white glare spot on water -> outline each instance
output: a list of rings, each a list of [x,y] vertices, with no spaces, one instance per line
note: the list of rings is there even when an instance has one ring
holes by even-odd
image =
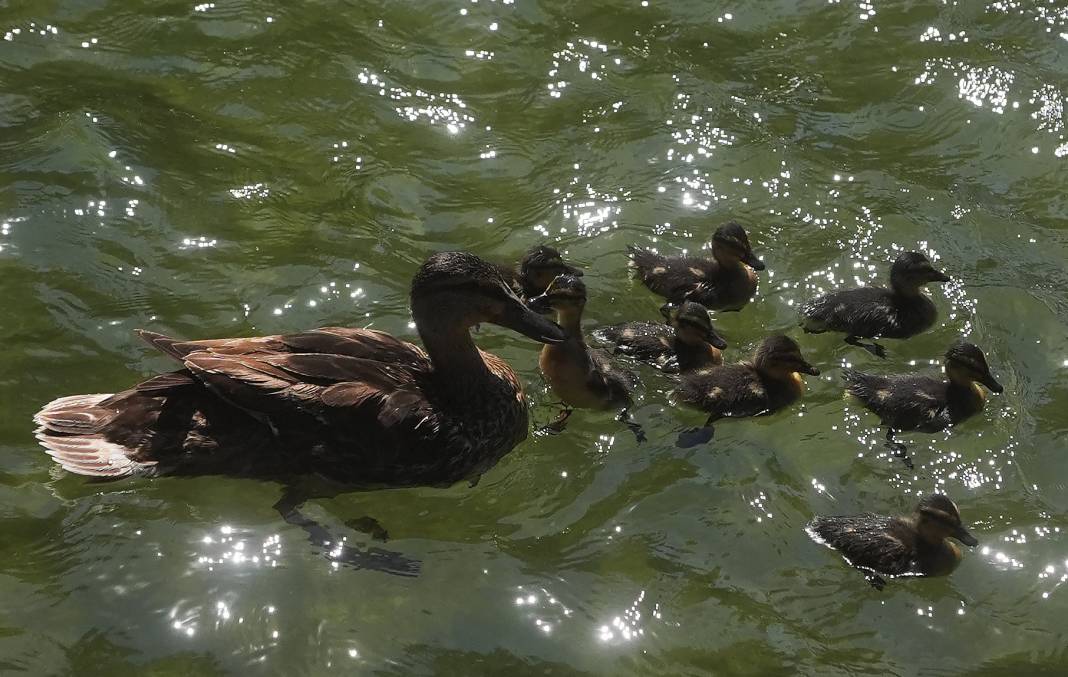
[[[377,91],[378,95],[398,103],[394,108],[395,112],[403,118],[412,122],[425,120],[432,125],[443,124],[451,134],[456,134],[469,124],[475,122],[475,118],[467,112],[467,103],[456,94],[442,92],[436,93],[427,92],[420,89],[411,90],[398,86],[390,86],[381,76],[364,68],[357,76],[358,82]]]

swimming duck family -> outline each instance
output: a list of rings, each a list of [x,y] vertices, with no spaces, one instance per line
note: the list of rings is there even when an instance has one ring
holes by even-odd
[[[581,322],[588,299],[582,271],[564,261],[557,249],[542,245],[529,251],[515,270],[491,264],[468,252],[447,252],[430,256],[412,278],[410,308],[422,348],[376,330],[327,327],[287,335],[183,341],[145,330],[140,336],[179,363],[174,371],[155,376],[119,393],[62,397],[47,404],[35,416],[37,439],[62,467],[77,474],[99,477],[221,474],[282,480],[289,489],[275,508],[324,544],[333,538],[296,510],[305,495],[293,489],[295,476],[317,476],[342,487],[447,486],[464,479],[473,483],[528,435],[528,409],[521,381],[506,362],[474,345],[470,329],[481,323],[500,324],[543,344],[538,362],[549,386],[565,405],[558,431],[573,407],[617,411],[642,442],[645,434],[628,417],[639,381],[602,350],[587,346]],[[820,375],[792,338],[776,333],[761,340],[750,360],[723,365],[726,343],[713,326],[709,310],[740,310],[752,298],[763,262],[755,257],[744,228],[732,222],[714,232],[711,258],[668,257],[631,247],[631,260],[644,284],[669,301],[666,324],[636,321],[601,328],[593,333],[619,353],[680,375],[670,400],[708,415],[704,427],[682,432],[677,444],[688,447],[710,441],[717,420],[771,414],[792,405],[805,391],[803,375]],[[961,557],[947,536],[974,545],[951,500],[932,495],[910,517],[817,517],[809,532],[843,552],[855,566],[891,575],[948,573]],[[1001,393],[979,347],[959,340],[945,355],[945,376],[883,376],[845,369],[846,390],[879,416],[890,431],[939,431],[981,411],[985,395],[977,383]],[[921,290],[926,283],[949,280],[920,253],[900,255],[891,268],[890,287],[835,291],[801,307],[806,332],[839,331],[850,341],[884,357],[881,346],[861,344],[859,338],[906,338],[932,326],[937,312]]]
[[[864,348],[878,357],[885,357],[885,348],[876,342],[862,343],[860,338],[908,338],[928,329],[937,318],[937,310],[934,304],[923,292],[924,285],[933,282],[948,282],[950,277],[935,268],[926,256],[918,252],[905,252],[898,256],[891,267],[889,287],[865,287],[833,291],[806,302],[801,308],[802,326],[807,333],[839,332],[847,334],[844,342]]]
[[[932,494],[922,500],[911,515],[892,517],[868,513],[854,516],[817,516],[806,526],[811,538],[840,552],[850,565],[866,572],[872,584],[879,588],[886,584],[881,576],[943,576],[952,572],[962,560],[961,550],[949,539],[955,539],[965,545],[974,547],[979,543],[963,524],[957,506],[946,495]]]
[[[592,334],[600,341],[613,346],[614,352],[648,363],[667,373],[685,373],[707,367],[723,364],[722,351],[727,348],[727,343],[714,328],[707,309],[698,303],[686,301],[670,314],[670,324],[642,321],[627,322],[597,329]]]

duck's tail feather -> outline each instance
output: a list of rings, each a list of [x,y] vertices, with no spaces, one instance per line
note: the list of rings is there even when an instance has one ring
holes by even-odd
[[[647,249],[628,244],[628,255],[630,258],[630,265],[642,274],[657,266],[662,264],[664,257]]]
[[[140,462],[130,456],[135,450],[107,440],[102,431],[117,413],[105,405],[112,394],[93,394],[63,397],[49,403],[33,416],[38,427],[34,432],[35,436],[51,457],[66,470],[81,475],[100,477],[122,477],[137,474],[149,474],[156,462]]]

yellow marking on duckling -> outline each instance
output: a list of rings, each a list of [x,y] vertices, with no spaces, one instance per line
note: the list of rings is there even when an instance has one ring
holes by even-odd
[[[723,394],[723,388],[716,386],[711,389],[708,394],[708,398],[717,399]]]
[[[765,390],[760,384],[754,383],[749,386],[750,392],[758,396],[765,396]]]
[[[698,268],[694,267],[690,267],[689,270],[694,276],[702,278],[705,277],[705,272]]]
[[[875,394],[875,398],[879,401],[884,401],[889,398],[891,392],[887,389],[878,390]]]
[[[651,271],[652,274],[662,274],[666,272],[666,268],[663,266],[656,266],[658,267],[654,267]]]
[[[631,328],[623,330],[622,337],[629,339],[633,338],[636,334],[635,330]]]
[[[799,372],[791,372],[791,380],[798,393],[803,393],[805,390],[805,383],[802,376]]]

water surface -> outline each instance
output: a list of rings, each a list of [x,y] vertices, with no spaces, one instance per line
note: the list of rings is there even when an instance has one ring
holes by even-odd
[[[5,350],[0,365],[0,672],[43,674],[327,674],[963,674],[1062,673],[1068,659],[1065,619],[1068,572],[1068,300],[1065,102],[1068,8],[1057,2],[730,2],[695,0],[248,2],[39,1],[0,4],[0,329]],[[322,325],[369,326],[412,338],[406,287],[417,265],[432,251],[462,248],[506,262],[536,243],[553,242],[588,271],[588,325],[657,317],[658,301],[628,277],[623,251],[632,242],[672,252],[705,248],[713,228],[729,219],[742,221],[769,268],[750,307],[716,319],[738,360],[768,331],[791,332],[822,371],[800,405],[772,418],[723,424],[707,448],[677,450],[674,436],[702,417],[665,406],[671,380],[641,367],[645,396],[634,412],[650,439],[641,446],[607,414],[577,413],[564,435],[527,440],[473,488],[379,491],[310,502],[308,512],[362,547],[370,542],[344,523],[369,514],[389,529],[389,549],[422,563],[415,579],[334,566],[273,512],[277,484],[214,477],[93,484],[58,471],[32,439],[30,415],[54,396],[119,390],[170,365],[134,337],[137,326],[189,338],[286,332]],[[951,494],[981,542],[950,579],[898,581],[878,593],[802,531],[814,513],[902,512],[932,489]],[[917,465],[911,472],[884,450],[876,419],[841,398],[840,367],[936,371],[940,354],[960,334],[981,345],[1007,392],[950,434],[908,436]],[[891,343],[886,364],[827,335],[799,336],[796,306],[818,291],[882,279],[889,260],[904,248],[926,251],[955,279],[933,291],[940,324],[912,341]],[[498,328],[483,326],[477,341],[510,361],[528,386],[537,423],[557,413],[536,369],[537,345]]]

